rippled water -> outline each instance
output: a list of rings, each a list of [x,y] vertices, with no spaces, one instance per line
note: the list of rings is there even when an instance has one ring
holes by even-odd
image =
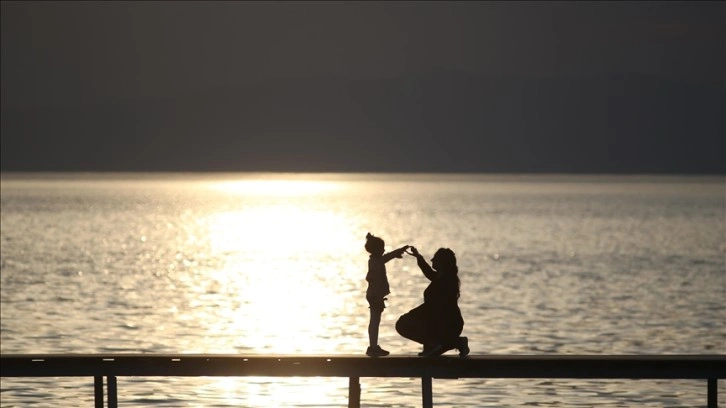
[[[726,354],[726,204],[723,178],[436,175],[184,174],[156,175],[5,175],[1,183],[0,350],[4,353],[255,353],[362,354],[367,346],[368,309],[364,296],[367,255],[363,247],[366,231],[383,237],[390,248],[412,243],[427,257],[440,247],[451,247],[457,254],[462,282],[461,306],[472,354]],[[435,406],[703,406],[706,399],[705,381],[547,380],[434,380]],[[119,403],[123,406],[347,406],[346,378],[123,378],[119,378]],[[381,325],[381,345],[394,353],[414,355],[420,348],[398,336],[393,327],[398,316],[420,303],[427,282],[410,257],[387,264],[392,291]],[[92,405],[92,379],[2,379],[2,407]],[[420,406],[420,379],[361,379],[363,406]]]

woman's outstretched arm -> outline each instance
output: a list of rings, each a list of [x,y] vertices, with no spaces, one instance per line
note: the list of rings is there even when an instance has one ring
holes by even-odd
[[[424,274],[428,279],[433,281],[436,276],[436,272],[432,268],[425,260],[424,258],[418,251],[415,247],[411,246],[411,254],[416,257],[418,266]]]

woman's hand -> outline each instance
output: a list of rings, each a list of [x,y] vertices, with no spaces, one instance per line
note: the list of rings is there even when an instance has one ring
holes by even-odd
[[[416,257],[420,256],[420,255],[417,249],[413,246],[410,246],[408,247],[410,251],[406,251],[408,254]]]

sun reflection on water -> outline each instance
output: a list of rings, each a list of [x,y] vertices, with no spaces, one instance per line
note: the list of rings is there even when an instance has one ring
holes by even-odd
[[[341,211],[331,211],[328,192],[335,188],[334,183],[297,180],[244,180],[214,183],[215,187],[234,199],[239,196],[240,203],[207,213],[202,222],[204,241],[208,243],[208,257],[223,260],[216,268],[204,271],[197,285],[190,285],[185,320],[202,322],[206,333],[205,344],[195,347],[196,352],[214,352],[275,353],[331,353],[341,350],[341,345],[363,339],[340,339],[340,325],[352,311],[367,315],[367,309],[356,310],[366,306],[359,287],[364,276],[357,261],[361,254],[360,230],[358,216]],[[266,199],[253,205],[244,200],[245,195],[264,195]],[[198,310],[199,298],[207,299],[203,302],[215,304],[214,310]],[[354,327],[341,332],[360,332],[360,328]],[[283,194],[298,194],[293,201]]]
[[[339,214],[305,208],[294,204],[275,204],[268,206],[258,206],[214,214],[210,221],[209,239],[214,251],[225,253],[236,251],[257,254],[261,257],[288,257],[303,253],[322,253],[339,250],[350,244],[351,236],[347,220]]]
[[[184,308],[178,311],[186,325],[199,325],[200,335],[186,345],[184,353],[286,354],[332,354],[364,349],[365,333],[360,320],[350,316],[367,316],[367,305],[362,295],[363,268],[360,264],[362,249],[359,216],[330,206],[331,198],[340,187],[335,182],[265,178],[214,182],[208,186],[225,197],[230,205],[213,209],[197,220],[200,227],[195,232],[200,240],[208,244],[206,257],[221,260],[213,267],[188,277]],[[239,403],[254,406],[284,406],[303,403],[314,404],[329,403],[345,393],[347,382],[324,379],[286,378],[282,379],[247,377],[210,379],[208,391],[228,403]]]
[[[335,378],[286,378],[264,377],[225,377],[213,378],[209,377],[204,385],[197,388],[199,394],[224,403],[218,406],[249,406],[253,407],[272,406],[343,406],[348,402],[345,398],[345,392],[347,388],[347,379]]]
[[[341,184],[330,181],[301,179],[278,178],[274,176],[266,176],[259,178],[236,180],[229,180],[212,183],[210,188],[230,194],[245,195],[297,196],[304,195],[312,195],[337,190],[341,188]]]

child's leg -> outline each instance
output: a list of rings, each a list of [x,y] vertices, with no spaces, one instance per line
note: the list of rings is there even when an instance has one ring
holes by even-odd
[[[381,318],[383,310],[375,308],[370,308],[370,321],[368,329],[369,338],[370,346],[374,347],[378,345],[379,326],[380,326]]]

